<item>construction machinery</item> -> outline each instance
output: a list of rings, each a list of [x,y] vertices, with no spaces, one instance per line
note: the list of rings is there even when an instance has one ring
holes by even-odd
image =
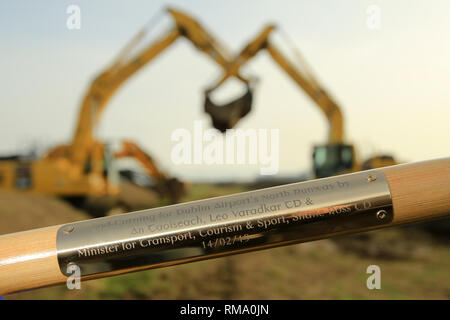
[[[151,157],[131,142],[125,142],[123,151],[114,154],[107,144],[95,138],[95,130],[108,102],[116,91],[131,77],[144,66],[155,58],[178,39],[183,38],[187,39],[198,49],[210,57],[223,68],[227,67],[230,60],[222,46],[193,18],[177,10],[169,8],[168,12],[173,19],[174,25],[168,32],[142,50],[136,49],[147,33],[147,28],[142,29],[121,52],[115,62],[107,69],[94,79],[82,102],[76,130],[72,140],[69,144],[58,146],[49,152],[42,158],[28,159],[20,157],[3,159],[0,163],[0,189],[27,191],[50,195],[61,196],[70,199],[76,199],[91,196],[99,197],[117,194],[120,190],[119,177],[114,165],[116,158],[129,157],[135,158],[143,164],[149,175],[155,179],[163,193],[169,193],[169,197],[176,201],[179,197],[180,182],[170,178],[160,172]],[[242,81],[248,82],[238,75],[236,77]]]
[[[122,149],[114,154],[116,159],[123,158],[133,158],[139,161],[144,168],[148,176],[153,178],[156,183],[156,189],[161,197],[169,196],[171,202],[176,203],[179,201],[184,192],[184,184],[180,182],[177,178],[166,176],[155,164],[155,162],[151,156],[147,154],[144,150],[131,141],[126,140],[122,142]]]
[[[316,178],[386,166],[392,165],[396,163],[392,156],[385,155],[373,157],[361,163],[357,158],[354,146],[345,142],[344,135],[344,122],[341,109],[338,105],[316,80],[306,63],[303,61],[302,66],[303,72],[287,59],[282,53],[270,40],[270,36],[275,29],[275,25],[269,25],[264,28],[260,34],[246,45],[227,68],[224,74],[217,84],[208,89],[205,94],[207,97],[205,105],[205,112],[211,113],[211,102],[208,98],[209,94],[220,86],[229,78],[238,74],[241,67],[258,53],[263,50],[267,51],[273,59],[315,103],[320,109],[326,117],[329,125],[328,140],[326,144],[315,146],[313,154],[313,167]],[[223,131],[228,128],[222,128]]]

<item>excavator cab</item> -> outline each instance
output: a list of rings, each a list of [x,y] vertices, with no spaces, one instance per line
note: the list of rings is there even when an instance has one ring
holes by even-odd
[[[342,144],[330,144],[326,145],[316,146],[315,145],[313,155],[313,161],[314,173],[316,178],[321,178],[330,176],[352,170],[354,168],[355,156],[354,149],[352,145]]]
[[[211,99],[210,96],[212,90],[206,90],[205,93],[204,108],[205,112],[211,116],[213,127],[217,129],[222,132],[232,128],[236,125],[238,121],[248,114],[251,110],[253,95],[252,89],[248,83],[246,93],[242,96],[226,104],[222,105],[215,104]]]

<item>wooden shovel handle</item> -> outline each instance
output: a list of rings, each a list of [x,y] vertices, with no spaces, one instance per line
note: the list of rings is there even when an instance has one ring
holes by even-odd
[[[376,169],[375,171],[383,172],[387,179],[391,193],[394,211],[394,220],[386,226],[390,226],[433,219],[450,215],[450,158],[439,159]],[[57,231],[60,226],[49,227],[0,236],[0,294],[4,294],[29,289],[52,285],[66,282],[67,277],[62,274],[59,267],[57,258],[56,239]]]

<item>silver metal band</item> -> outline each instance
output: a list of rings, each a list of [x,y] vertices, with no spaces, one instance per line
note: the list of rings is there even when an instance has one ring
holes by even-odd
[[[69,224],[62,226],[57,232],[57,252],[59,265],[62,273],[68,276],[67,266],[74,263],[80,268],[82,276],[136,268],[148,268],[171,265],[196,260],[200,260],[225,255],[329,237],[334,235],[376,228],[391,222],[393,217],[391,194],[385,177],[381,172],[369,171],[292,184],[226,196],[191,202]]]

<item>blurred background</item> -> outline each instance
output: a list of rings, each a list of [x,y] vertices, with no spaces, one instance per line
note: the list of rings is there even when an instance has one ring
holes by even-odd
[[[348,1],[342,4],[331,1],[134,1],[130,2],[92,1],[26,1],[0,2],[0,71],[0,138],[0,234],[216,196],[391,164],[447,157],[450,149],[449,109],[450,43],[445,36],[450,27],[448,1],[434,1],[432,6],[424,0],[404,1]],[[35,290],[6,297],[37,299],[209,299],[405,299],[450,298],[450,267],[449,222],[442,221],[342,237],[82,283],[82,289],[70,291],[64,286]],[[279,130],[278,170],[275,175],[261,176],[259,164],[178,164],[173,161],[174,132],[182,128],[194,134],[196,124],[201,123],[204,130],[211,128],[214,119],[224,120],[227,128]],[[284,54],[286,59],[274,59],[263,46],[219,87],[205,95],[205,91],[218,83],[241,50],[269,24],[277,26],[264,41]],[[382,290],[368,290],[366,268],[374,263],[382,269]],[[211,98],[210,114],[205,112],[205,98]],[[307,80],[301,85],[288,69]],[[324,108],[335,115],[326,118]],[[171,39],[170,29],[179,33]],[[221,63],[222,54],[229,64]],[[225,117],[219,110],[229,110]],[[251,111],[248,98],[251,92]]]

